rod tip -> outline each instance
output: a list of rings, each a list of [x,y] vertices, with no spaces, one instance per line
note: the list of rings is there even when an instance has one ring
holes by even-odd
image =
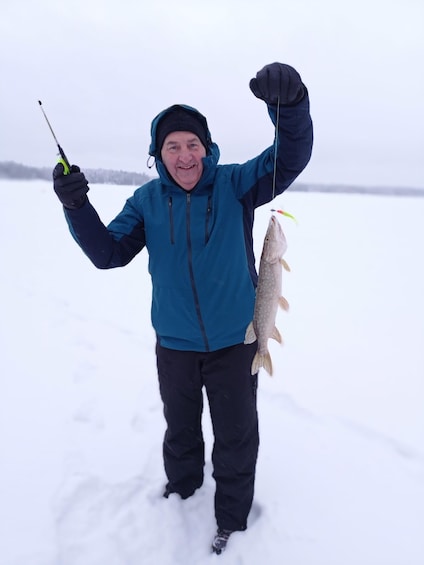
[[[41,106],[42,104],[41,100],[38,100],[39,105]]]

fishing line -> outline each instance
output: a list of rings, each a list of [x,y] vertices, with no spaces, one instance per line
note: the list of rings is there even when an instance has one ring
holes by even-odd
[[[272,195],[272,200],[274,200],[275,196],[276,184],[277,162],[278,137],[279,124],[280,108],[280,97],[278,94],[277,103],[277,112],[275,129],[274,152],[274,168],[273,172]]]
[[[276,184],[277,162],[278,137],[279,124],[280,110],[280,97],[278,94],[277,105],[277,112],[275,129],[274,152],[274,168],[273,172],[272,195],[272,201],[275,197]],[[291,214],[283,210],[279,209],[271,209],[271,212],[275,212],[290,218],[298,225],[298,220]]]

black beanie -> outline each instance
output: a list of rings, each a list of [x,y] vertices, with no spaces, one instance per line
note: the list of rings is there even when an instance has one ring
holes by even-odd
[[[158,123],[156,133],[156,147],[159,154],[165,139],[171,132],[178,131],[188,131],[194,133],[200,140],[207,151],[208,149],[208,133],[203,123],[197,118],[196,114],[180,107],[177,107],[166,114]]]

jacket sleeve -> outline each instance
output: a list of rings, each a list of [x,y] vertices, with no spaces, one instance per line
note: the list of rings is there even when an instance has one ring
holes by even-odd
[[[313,127],[309,109],[309,96],[305,87],[305,95],[299,103],[293,106],[280,106],[278,120],[275,190],[273,195],[274,181],[275,144],[270,147],[257,157],[237,167],[234,172],[237,197],[250,207],[255,208],[269,202],[276,196],[285,191],[305,168],[311,157],[313,141]],[[274,125],[277,125],[277,106],[271,104],[268,108],[268,112]]]
[[[106,227],[92,205],[88,200],[81,209],[73,210],[65,209],[65,216],[71,233],[75,240],[94,265],[101,269],[105,269],[123,266],[129,263],[141,250],[145,244],[144,221],[134,205],[133,198],[129,198],[120,214]]]

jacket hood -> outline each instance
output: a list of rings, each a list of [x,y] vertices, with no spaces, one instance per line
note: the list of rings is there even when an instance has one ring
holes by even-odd
[[[206,118],[196,109],[190,106],[182,104],[176,104],[160,112],[153,120],[151,126],[151,141],[149,149],[149,155],[154,157],[158,162],[160,159],[160,147],[158,147],[157,138],[157,131],[159,122],[168,114],[178,109],[182,109],[189,113],[192,113],[205,129],[206,134],[207,154],[210,154],[210,147],[212,144],[212,140]]]
[[[173,186],[177,186],[168,173],[161,159],[160,150],[157,146],[157,128],[160,121],[166,114],[173,111],[177,108],[181,108],[196,115],[197,119],[201,121],[204,126],[207,133],[207,153],[203,160],[203,164],[204,168],[202,176],[196,188],[198,192],[208,185],[213,182],[216,166],[219,160],[220,154],[218,145],[212,141],[211,135],[208,127],[206,118],[193,107],[185,105],[174,105],[160,112],[153,120],[151,127],[151,143],[149,149],[149,154],[155,158],[155,164],[161,181],[166,185]]]

